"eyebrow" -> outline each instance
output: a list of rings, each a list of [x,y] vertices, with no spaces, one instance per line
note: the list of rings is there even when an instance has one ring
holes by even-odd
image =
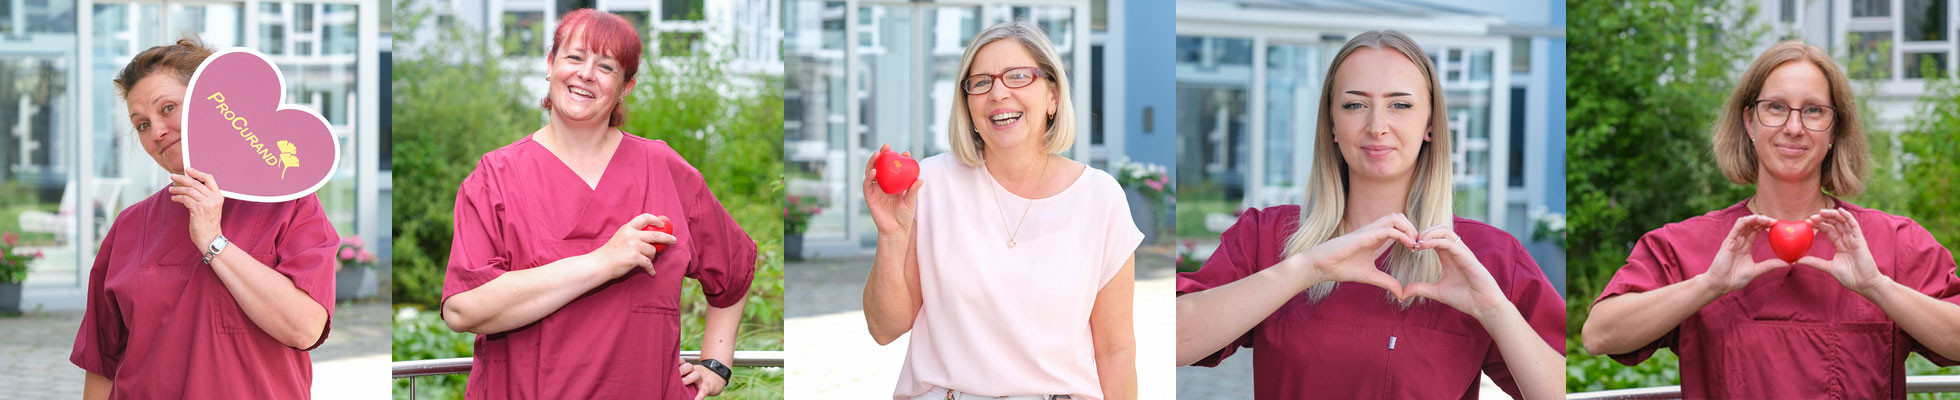
[[[165,93],[157,93],[149,102],[150,105],[154,105],[163,100],[165,100]],[[135,118],[139,116],[137,111],[132,110],[129,115],[131,118]]]
[[[1391,92],[1384,97],[1403,97],[1414,96],[1410,93],[1404,92]],[[1372,95],[1367,92],[1355,90],[1348,90],[1343,93],[1368,97]]]

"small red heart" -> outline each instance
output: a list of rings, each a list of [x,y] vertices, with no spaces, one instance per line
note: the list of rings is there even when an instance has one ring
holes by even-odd
[[[656,226],[652,224],[648,224],[641,229],[644,231],[653,231],[665,233],[672,235],[674,234],[673,225],[670,220],[666,220],[664,225],[660,226]],[[656,243],[654,246],[657,252],[662,251],[667,247],[667,244]]]
[[[887,150],[880,153],[875,164],[877,182],[883,191],[888,194],[896,194],[911,187],[919,175],[919,168],[916,160],[896,152]]]
[[[1800,259],[1809,251],[1815,235],[1812,224],[1808,221],[1778,221],[1771,227],[1768,240],[1773,252],[1782,260],[1793,263]]]

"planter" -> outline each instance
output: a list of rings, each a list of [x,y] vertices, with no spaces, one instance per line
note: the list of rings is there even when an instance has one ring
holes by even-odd
[[[1125,193],[1131,216],[1140,231],[1144,233],[1145,237],[1142,245],[1153,245],[1157,243],[1160,236],[1158,226],[1157,202],[1149,199],[1135,189],[1126,188]]]
[[[18,313],[22,311],[20,306],[22,301],[23,283],[0,283],[0,313]]]
[[[802,251],[803,237],[799,234],[790,234],[784,236],[784,256],[786,260],[793,261],[798,261],[803,260]]]
[[[336,300],[345,300],[361,298],[361,290],[367,286],[368,282],[373,280],[374,272],[373,268],[359,267],[343,267],[336,275]]]

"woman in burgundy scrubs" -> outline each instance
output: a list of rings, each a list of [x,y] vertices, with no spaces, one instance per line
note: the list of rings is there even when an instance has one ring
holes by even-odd
[[[755,244],[713,196],[699,172],[662,141],[644,139],[615,129],[625,121],[620,99],[632,89],[642,50],[639,36],[629,22],[613,14],[583,8],[566,15],[556,29],[548,61],[549,92],[542,106],[550,112],[548,124],[525,138],[484,155],[460,187],[455,208],[455,231],[443,293],[442,316],[451,329],[479,334],[467,391],[468,398],[633,398],[690,399],[719,394],[727,382],[735,338],[757,257]],[[680,362],[682,277],[697,279],[709,304],[700,366]]]
[[[1564,303],[1535,262],[1515,239],[1491,225],[1453,216],[1449,129],[1440,87],[1429,59],[1414,41],[1395,31],[1370,31],[1352,38],[1335,57],[1325,82],[1315,138],[1314,164],[1304,204],[1247,210],[1222,236],[1220,246],[1199,271],[1178,275],[1178,365],[1215,366],[1242,346],[1255,349],[1253,389],[1259,399],[1328,398],[1476,398],[1481,371],[1514,397],[1551,398],[1563,396]]]
[[[1871,156],[1847,76],[1825,51],[1798,41],[1786,41],[1767,50],[1754,61],[1728,102],[1714,134],[1714,154],[1725,176],[1736,184],[1756,184],[1756,195],[1728,207],[1647,232],[1596,301],[1581,334],[1589,354],[1609,354],[1624,364],[1638,364],[1660,347],[1672,347],[1679,356],[1683,395],[1692,398],[1806,398],[1811,397],[1904,398],[1906,354],[1915,350],[1940,365],[1954,365],[1960,351],[1960,285],[1950,253],[1913,220],[1841,201],[1862,191]],[[1816,232],[1805,256],[1792,264],[1775,257],[1763,232],[1777,221],[1810,221]]]
[[[183,167],[181,117],[189,76],[213,52],[194,39],[183,39],[172,45],[153,47],[135,56],[114,81],[130,112],[130,122],[145,152],[170,174],[172,185],[121,211],[101,245],[91,270],[87,307],[69,360],[86,371],[84,398],[309,398],[313,373],[308,352],[325,341],[333,308],[335,260],[339,238],[313,195],[278,203],[224,201],[217,181],[208,173]]]

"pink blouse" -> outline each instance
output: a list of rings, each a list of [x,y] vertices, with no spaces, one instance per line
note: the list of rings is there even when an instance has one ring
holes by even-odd
[[[912,329],[907,356],[893,398],[905,399],[924,394],[935,387],[988,396],[1068,394],[1078,399],[1102,399],[1089,320],[1098,292],[1119,272],[1144,237],[1131,219],[1123,190],[1109,174],[1090,168],[1059,194],[1031,202],[1004,190],[982,167],[965,165],[948,153],[927,158],[920,163],[922,187],[917,199],[918,259],[923,303]],[[1007,246],[1012,228],[1027,213],[1013,248]]]

